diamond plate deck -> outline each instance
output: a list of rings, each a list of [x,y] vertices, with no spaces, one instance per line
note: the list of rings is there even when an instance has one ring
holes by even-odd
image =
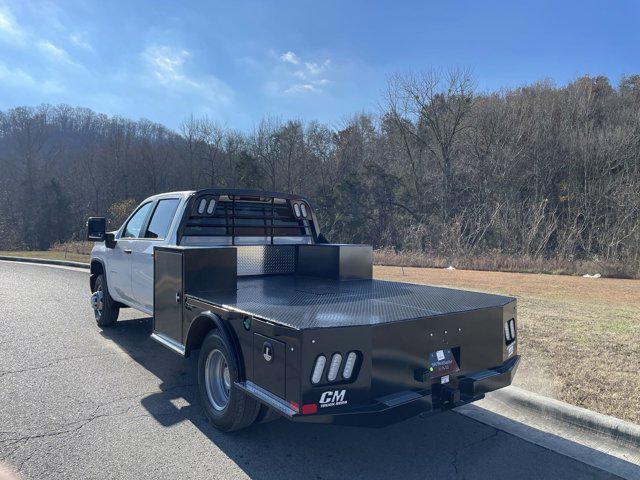
[[[237,278],[237,293],[208,293],[197,296],[202,300],[229,309],[244,312],[269,321],[296,329],[304,329],[381,324],[503,306],[515,299],[509,297],[431,286],[376,280],[356,280],[343,282],[309,277],[298,277],[291,275]]]
[[[238,276],[273,274],[291,274],[295,272],[296,262],[296,246],[292,245],[255,245],[253,246],[237,246],[237,254]]]

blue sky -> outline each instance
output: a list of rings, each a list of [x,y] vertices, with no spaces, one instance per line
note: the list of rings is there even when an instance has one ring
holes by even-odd
[[[0,0],[0,108],[45,103],[67,103],[136,119],[143,117],[176,128],[189,114],[206,115],[229,128],[250,129],[266,114],[287,118],[316,119],[337,126],[357,111],[377,112],[387,76],[394,72],[459,66],[471,68],[480,91],[517,86],[547,78],[561,85],[582,74],[607,75],[615,82],[625,73],[640,73],[640,2],[544,1],[527,2],[463,1],[450,0],[389,2],[307,1],[220,2],[154,1],[81,1],[37,2]]]

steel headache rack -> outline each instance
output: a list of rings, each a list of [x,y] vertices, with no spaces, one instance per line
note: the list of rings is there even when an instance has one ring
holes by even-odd
[[[197,192],[190,201],[178,233],[178,244],[183,237],[210,237],[220,239],[221,243],[235,245],[238,237],[250,237],[251,241],[244,239],[244,243],[256,243],[256,238],[262,238],[264,243],[274,244],[274,239],[278,237],[294,237],[305,243],[317,242],[315,219],[308,205],[301,197],[274,192],[258,192],[235,190],[208,189]]]

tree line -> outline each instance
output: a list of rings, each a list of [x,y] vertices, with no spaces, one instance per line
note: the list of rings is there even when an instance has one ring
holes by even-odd
[[[116,224],[137,202],[156,192],[210,187],[240,187],[295,192],[312,198],[326,236],[333,241],[370,243],[377,247],[455,255],[490,255],[496,253],[518,256],[571,259],[598,259],[640,271],[640,75],[626,76],[614,87],[606,77],[581,77],[563,87],[549,81],[493,92],[476,91],[472,77],[464,70],[404,74],[390,77],[376,114],[357,114],[337,128],[320,123],[266,117],[248,132],[225,128],[208,117],[190,117],[175,131],[148,120],[135,121],[66,105],[11,108],[0,113],[0,249],[46,249],[54,243],[81,238],[87,216],[108,214]]]

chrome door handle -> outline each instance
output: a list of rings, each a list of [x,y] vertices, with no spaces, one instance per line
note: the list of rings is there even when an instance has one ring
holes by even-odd
[[[131,254],[132,253],[132,249],[123,249],[123,252],[127,254]]]

